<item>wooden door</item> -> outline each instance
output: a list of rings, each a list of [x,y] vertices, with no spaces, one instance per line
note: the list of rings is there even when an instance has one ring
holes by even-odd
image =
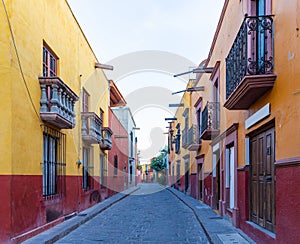
[[[275,141],[274,137],[275,135],[274,128],[272,128],[252,138],[251,139],[251,168],[250,185],[251,189],[250,200],[250,217],[252,221],[266,229],[275,232],[275,169],[274,165],[275,157]]]
[[[203,174],[202,172],[203,164],[198,164],[198,171],[197,169],[198,177],[198,200],[203,200]]]

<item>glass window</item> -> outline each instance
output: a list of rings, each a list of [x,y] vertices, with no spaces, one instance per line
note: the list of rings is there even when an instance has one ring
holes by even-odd
[[[43,183],[42,181],[43,187],[43,196],[46,197],[55,195],[59,195],[61,198],[65,193],[65,169],[66,165],[65,160],[65,135],[51,128],[44,126],[43,141]]]
[[[93,161],[91,158],[91,148],[83,147],[83,169],[82,167],[83,173],[83,180],[82,178],[83,185],[83,189],[89,190],[94,188],[93,174],[94,168]]]
[[[43,47],[43,76],[46,77],[53,77],[57,76],[57,62],[58,58],[50,51],[45,47]]]
[[[115,176],[118,175],[118,157],[116,154],[114,157],[114,174]]]

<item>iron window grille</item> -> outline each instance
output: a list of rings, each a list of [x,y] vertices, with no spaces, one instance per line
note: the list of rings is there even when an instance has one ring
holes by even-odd
[[[43,172],[42,181],[43,195],[46,199],[50,198],[54,196],[61,198],[65,196],[66,186],[66,135],[62,133],[44,125],[43,132]]]
[[[83,175],[82,184],[83,189],[88,190],[94,189],[94,177],[93,179],[94,173],[94,166],[93,161],[91,157],[91,148],[83,147],[83,166],[82,171]]]
[[[114,176],[117,176],[118,174],[118,157],[116,154],[114,157]]]

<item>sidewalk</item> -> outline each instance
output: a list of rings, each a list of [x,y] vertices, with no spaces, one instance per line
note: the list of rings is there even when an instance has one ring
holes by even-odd
[[[166,189],[171,192],[177,197],[193,211],[202,227],[212,243],[216,244],[221,243],[229,244],[236,243],[241,244],[256,243],[251,239],[239,229],[234,227],[230,222],[224,219],[219,215],[212,210],[212,208],[207,205],[202,203],[195,199],[173,188],[169,187]]]
[[[53,243],[58,240],[62,238],[74,230],[100,213],[114,204],[120,201],[129,195],[133,193],[139,189],[139,187],[132,187],[107,199],[104,201],[99,203],[92,207],[81,212],[76,216],[57,225],[23,242],[25,244],[44,244],[42,243],[48,244]]]

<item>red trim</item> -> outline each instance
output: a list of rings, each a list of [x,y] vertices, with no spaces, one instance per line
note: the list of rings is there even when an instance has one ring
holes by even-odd
[[[269,90],[273,88],[276,79],[276,75],[272,74],[266,75],[257,75],[245,76],[241,82],[226,101],[224,104],[224,107],[230,110],[236,110],[247,109],[253,104]]]
[[[194,107],[197,109],[195,110],[199,110],[199,107],[202,107],[198,105],[202,105],[199,103],[202,103],[202,97],[199,97],[195,104],[194,103]]]
[[[201,154],[199,155],[198,155],[195,157],[197,160],[198,165],[200,163],[204,163],[204,160],[205,154]],[[198,161],[199,161],[199,162],[198,163]]]
[[[219,72],[220,62],[222,61],[217,61],[215,65],[214,66],[213,70],[211,74],[210,79],[213,83],[214,85],[215,79],[219,77],[219,74],[216,74]]]

